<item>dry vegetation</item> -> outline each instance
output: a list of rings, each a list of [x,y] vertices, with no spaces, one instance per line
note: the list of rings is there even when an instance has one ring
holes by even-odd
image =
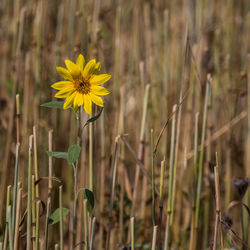
[[[250,249],[250,192],[248,188],[250,181],[250,102],[249,35],[250,25],[249,0],[181,0],[177,1],[151,0],[116,1],[112,0],[0,0],[0,111],[0,249],[63,249],[99,249],[190,249]],[[95,58],[102,63],[101,72],[112,74],[112,79],[105,85],[112,93],[104,98],[105,106],[99,118],[89,124],[79,133],[78,126],[84,124],[89,118],[82,108],[77,116],[70,110],[41,107],[43,103],[54,101],[55,91],[49,86],[60,79],[55,66],[64,66],[64,59],[75,60],[80,52],[87,60]],[[45,151],[67,152],[69,147],[76,144],[81,146],[80,158],[71,166],[66,160],[49,156]],[[100,107],[94,106],[93,117],[100,112]],[[94,194],[94,209],[92,203]]]

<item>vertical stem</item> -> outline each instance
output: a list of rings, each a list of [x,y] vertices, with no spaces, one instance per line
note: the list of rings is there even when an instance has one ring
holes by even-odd
[[[62,184],[59,188],[59,201],[60,217],[60,249],[62,250],[64,249],[63,236],[63,214],[62,199],[62,186],[63,188]]]
[[[119,142],[120,136],[121,135],[118,135],[115,140],[115,147],[113,159],[112,164],[112,179],[111,192],[111,196],[109,212],[109,224],[107,236],[106,246],[106,250],[109,250],[110,239],[111,229],[112,231],[113,219],[112,213],[113,211],[114,200],[115,186],[116,177],[117,167],[118,149]]]
[[[49,249],[48,244],[48,237],[49,223],[49,219],[51,211],[51,197],[50,195],[47,199],[47,209],[45,223],[45,235],[44,239],[45,243],[45,248],[43,249],[47,250]]]
[[[171,210],[172,208],[172,203],[173,185],[174,165],[174,160],[175,140],[176,120],[176,113],[177,105],[174,105],[173,108],[173,113],[174,113],[172,122],[171,141],[170,153],[169,170],[169,181],[168,200],[168,210],[166,223],[164,249],[167,250],[170,244],[171,240],[171,227],[170,223],[171,215],[173,211]]]
[[[35,237],[35,249],[38,250],[39,250],[39,232],[40,216],[40,205],[41,201],[40,200],[36,202],[36,223],[35,228],[36,226]]]
[[[37,131],[36,126],[33,126],[33,130],[34,142],[33,148],[34,154],[34,165],[35,181],[39,180],[38,179],[38,165],[37,150]],[[35,197],[38,198],[39,196],[39,186],[37,185],[35,186],[36,192],[36,193]]]
[[[89,188],[93,193],[93,123],[90,123],[89,126]],[[89,118],[93,117],[91,113]]]
[[[19,155],[20,145],[18,142],[16,145],[16,151],[15,168],[14,181],[13,198],[12,216],[12,229],[13,233],[15,232],[15,228],[16,212],[16,206],[17,198],[18,186],[17,188],[18,178],[19,162]]]
[[[86,250],[88,250],[88,222],[87,207],[87,200],[84,200],[83,205],[84,222],[84,239],[85,243],[84,248]]]
[[[32,248],[31,243],[31,237],[32,237],[31,233],[32,215],[32,162],[31,164],[32,156],[32,146],[33,136],[32,134],[29,138],[29,152],[28,169],[28,190],[27,207],[27,245],[27,250],[29,250]]]
[[[196,198],[196,191],[198,172],[198,167],[197,163],[198,153],[198,129],[199,117],[199,113],[197,112],[195,116],[195,126],[194,145],[194,161],[193,166],[194,174],[193,189],[192,206],[191,225],[190,239],[189,246],[189,250],[191,250],[195,249],[196,240],[195,221],[195,214],[196,206],[195,208]]]
[[[10,227],[11,226],[8,219],[8,207],[10,204],[11,187],[11,186],[10,184],[7,188],[7,192],[6,207],[6,225],[5,227],[4,242],[3,246],[4,250],[8,249],[7,248],[8,238],[8,227]]]
[[[11,221],[12,223],[11,209],[11,205],[9,205],[8,208],[8,214],[9,226],[10,224],[9,229],[8,227],[9,231],[8,229],[9,233],[9,249],[12,250],[13,250],[13,233],[12,228],[11,224],[12,225]]]
[[[51,196],[52,191],[53,187],[53,183],[52,179],[53,173],[53,165],[52,158],[53,157],[49,156],[49,174],[48,189],[48,195]],[[49,151],[52,151],[52,144],[53,130],[49,130],[48,137],[48,141]]]
[[[162,222],[163,206],[163,196],[164,180],[165,164],[165,157],[164,160],[161,161],[161,165],[160,182],[160,189],[159,206],[159,218],[158,222],[159,226],[159,249],[161,249],[161,236]]]
[[[89,250],[92,250],[93,249],[93,245],[94,233],[96,218],[95,216],[92,221],[91,232],[91,236]]]
[[[36,230],[36,211],[35,194],[35,177],[36,176],[32,175],[32,241],[33,249],[35,249],[36,244],[35,240]]]
[[[154,133],[152,128],[151,130],[151,162],[152,178],[152,219],[153,225],[154,227],[156,223],[155,222],[155,193],[154,174],[155,170],[154,172],[154,139],[153,137]]]
[[[20,143],[20,101],[19,94],[17,94],[16,97],[16,134],[17,138],[16,139],[17,143]]]
[[[220,223],[221,219],[220,204],[220,194],[219,179],[218,166],[218,162],[217,153],[216,156],[216,160],[217,158],[216,165],[214,168],[214,172],[215,186],[215,190],[216,208],[216,217],[215,226],[214,235],[213,250],[216,250],[217,246],[217,237],[219,229],[219,225],[221,225]],[[223,243],[222,232],[220,229],[221,237],[221,244],[220,249],[224,249]]]
[[[207,80],[206,93],[204,106],[203,117],[202,135],[201,144],[201,149],[199,161],[198,178],[197,191],[196,202],[195,221],[195,230],[199,229],[198,228],[199,220],[200,204],[200,200],[202,185],[203,171],[204,151],[205,137],[206,133],[207,113],[208,100],[210,95],[210,91],[211,77],[212,76],[208,75]]]
[[[19,234],[19,221],[21,209],[21,205],[22,193],[22,188],[19,188],[18,190],[17,201],[16,216],[15,221],[16,219],[15,226],[14,243],[14,250],[18,250],[18,246]]]
[[[102,250],[103,248],[103,244],[104,226],[104,220],[103,215],[102,217],[104,211],[105,193],[105,165],[106,167],[105,160],[105,123],[104,119],[105,117],[105,113],[101,116],[100,120],[101,118],[101,160],[100,187],[100,219],[99,238],[99,249]],[[105,109],[102,111],[105,112]]]
[[[149,92],[150,86],[151,85],[147,84],[144,96],[143,104],[143,108],[141,124],[140,135],[140,141],[138,157],[138,158],[141,162],[142,160],[144,149],[144,141],[145,133],[146,121],[147,111]],[[132,201],[131,215],[133,216],[134,214],[134,210],[136,201],[137,193],[137,189],[139,178],[140,168],[137,164],[136,169],[135,177]]]
[[[135,249],[135,245],[134,232],[134,218],[133,216],[130,220],[130,227],[131,241],[131,250],[134,250]]]
[[[152,246],[151,250],[156,250],[157,244],[156,243],[157,239],[157,235],[158,227],[159,226],[155,225],[153,231],[153,233]]]

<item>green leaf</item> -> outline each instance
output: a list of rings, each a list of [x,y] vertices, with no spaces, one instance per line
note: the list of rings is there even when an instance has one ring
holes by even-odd
[[[73,145],[69,147],[68,152],[68,160],[69,164],[71,164],[77,161],[79,157],[81,151],[81,147],[77,145]]]
[[[58,223],[60,220],[60,208],[57,208],[50,217],[49,220],[49,224],[52,225]],[[65,208],[62,208],[63,216],[64,217],[69,213],[69,209]]]
[[[87,201],[87,207],[88,211],[90,214],[91,217],[94,207],[94,196],[93,192],[88,189],[83,188],[85,189],[83,189],[83,193],[84,199],[88,200]]]
[[[95,116],[91,118],[88,120],[87,121],[84,125],[83,128],[88,125],[88,124],[93,122],[98,119],[101,115],[104,108],[101,108],[100,112]]]
[[[68,152],[57,152],[47,151],[45,152],[49,155],[47,156],[58,158],[68,159]]]
[[[51,101],[53,102],[48,102],[40,105],[43,107],[54,108],[62,109],[64,104],[64,102],[62,101]]]

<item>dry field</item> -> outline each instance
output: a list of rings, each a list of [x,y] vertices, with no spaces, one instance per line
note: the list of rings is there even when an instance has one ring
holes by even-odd
[[[137,249],[168,250],[234,249],[245,250],[250,249],[250,147],[250,2],[246,0],[79,0],[0,0],[0,250],[76,249],[89,250]],[[60,74],[69,81],[52,86],[63,86],[59,93],[50,85],[63,80]],[[93,93],[99,93],[102,99]],[[111,92],[104,90],[101,85]]]

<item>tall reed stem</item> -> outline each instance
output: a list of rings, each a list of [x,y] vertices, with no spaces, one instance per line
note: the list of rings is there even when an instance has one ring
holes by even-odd
[[[210,91],[211,77],[212,76],[208,75],[207,78],[206,92],[205,99],[203,114],[202,136],[201,143],[201,149],[199,161],[198,176],[197,192],[196,199],[195,221],[195,229],[197,232],[199,222],[200,204],[200,200],[202,185],[203,173],[204,153],[205,137],[206,133],[207,115],[208,100],[210,95]]]
[[[131,239],[131,250],[134,250],[135,249],[135,245],[134,232],[134,218],[133,216],[130,220],[130,231],[131,237],[130,235]]]
[[[154,181],[155,177],[154,162],[154,133],[152,128],[151,131],[151,163],[152,179],[152,190],[151,188],[152,196],[152,219],[153,225],[154,227],[156,223],[155,220],[155,179]]]
[[[62,250],[64,249],[63,234],[63,214],[62,199],[62,186],[63,188],[62,184],[59,188],[59,201],[60,217],[60,249]]]
[[[31,239],[32,235],[31,231],[32,219],[32,150],[33,136],[32,134],[29,138],[29,150],[28,175],[28,189],[27,208],[27,244],[27,250],[30,250],[32,246],[31,245]]]

